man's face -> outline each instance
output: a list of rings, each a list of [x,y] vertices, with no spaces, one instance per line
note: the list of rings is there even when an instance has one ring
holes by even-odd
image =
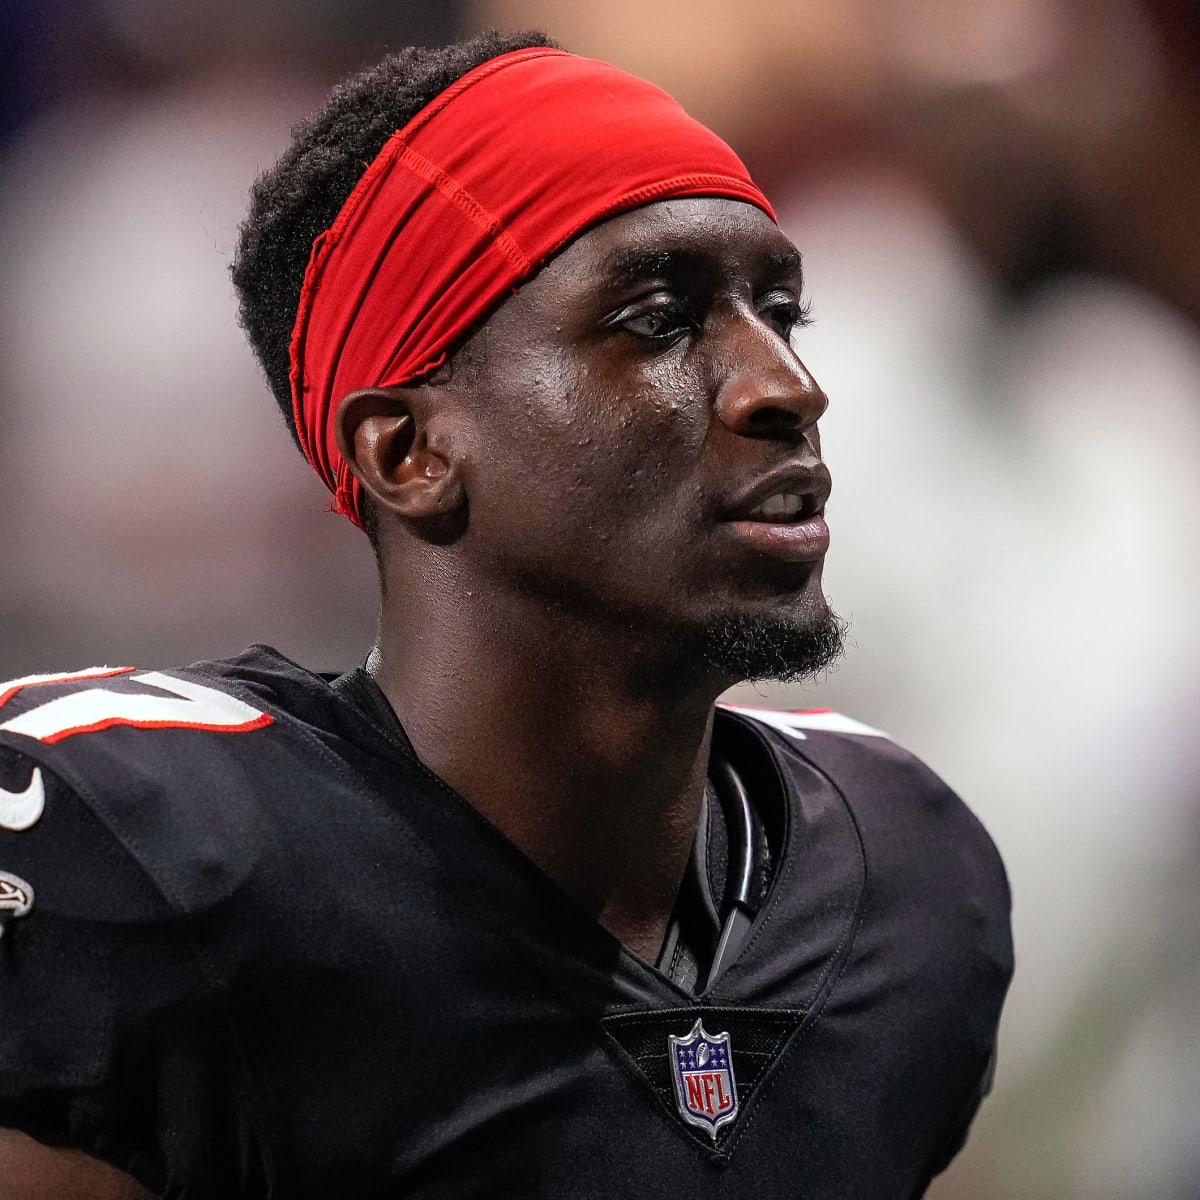
[[[655,645],[701,655],[727,677],[793,677],[825,666],[840,649],[839,627],[821,592],[821,569],[828,538],[822,515],[830,484],[815,426],[828,401],[793,349],[803,324],[802,279],[796,249],[765,214],[747,203],[709,198],[664,201],[623,214],[590,230],[561,252],[495,313],[468,346],[471,445],[467,464],[468,528],[461,545],[491,585],[597,620],[644,631]]]

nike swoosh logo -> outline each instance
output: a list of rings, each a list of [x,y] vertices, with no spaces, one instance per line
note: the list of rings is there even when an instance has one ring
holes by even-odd
[[[18,832],[26,830],[33,826],[42,816],[45,805],[45,793],[43,777],[40,768],[34,768],[31,780],[27,788],[20,792],[13,792],[0,788],[0,828]]]

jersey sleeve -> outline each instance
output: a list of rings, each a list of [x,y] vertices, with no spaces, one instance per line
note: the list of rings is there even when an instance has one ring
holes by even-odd
[[[161,1195],[188,1172],[214,1181],[211,1194],[218,1195],[211,1145],[226,1140],[230,1118],[220,1105],[229,1098],[226,1039],[202,974],[166,898],[142,870],[131,848],[123,845],[80,794],[54,773],[48,761],[34,759],[0,738],[0,1034],[0,1127],[17,1129],[49,1143],[70,1145],[109,1162]]]

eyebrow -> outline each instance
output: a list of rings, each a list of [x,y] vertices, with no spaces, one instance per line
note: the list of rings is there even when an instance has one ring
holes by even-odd
[[[706,256],[697,252],[678,249],[625,249],[614,254],[607,265],[607,273],[614,282],[621,284],[633,284],[647,279],[674,276],[696,269],[706,263]]]
[[[766,273],[776,277],[791,275],[803,277],[802,256],[798,250],[792,248],[786,251],[773,252],[766,256],[764,264],[766,268]]]
[[[706,254],[692,250],[680,249],[625,249],[614,254],[607,264],[606,274],[617,285],[631,285],[648,279],[673,277],[711,267],[711,258]],[[794,247],[784,251],[771,251],[760,260],[763,273],[773,278],[792,276],[803,276],[801,255]]]

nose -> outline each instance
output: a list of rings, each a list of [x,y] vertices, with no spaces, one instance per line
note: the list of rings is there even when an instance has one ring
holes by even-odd
[[[756,314],[740,314],[733,320],[725,350],[723,375],[717,391],[716,408],[718,419],[732,431],[746,437],[789,437],[797,439],[814,426],[829,405],[826,395],[785,338]]]

